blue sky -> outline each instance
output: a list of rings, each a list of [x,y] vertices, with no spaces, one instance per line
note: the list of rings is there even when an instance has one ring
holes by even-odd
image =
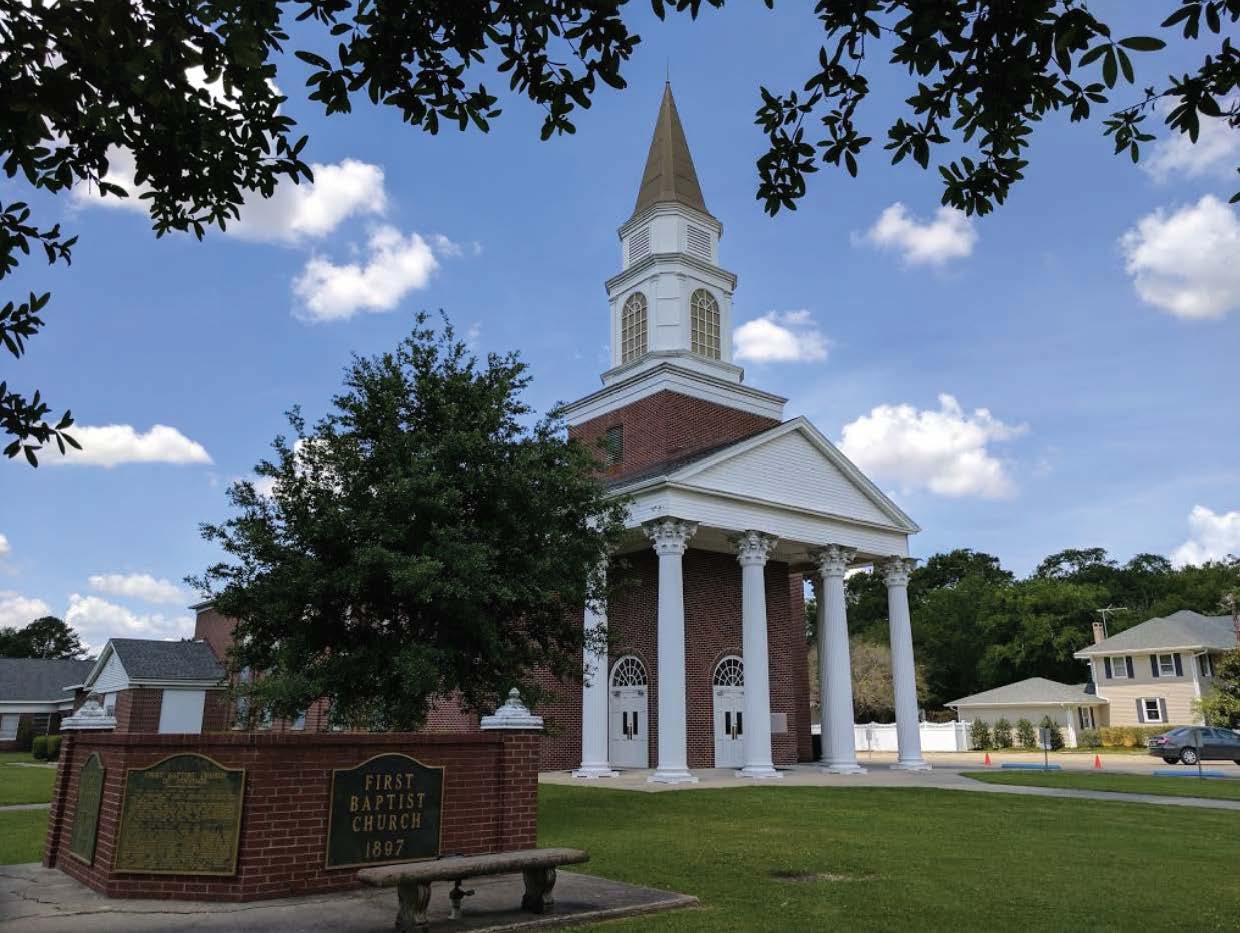
[[[5,292],[52,288],[47,327],[9,374],[15,388],[38,388],[91,429],[99,464],[0,464],[0,624],[21,624],[42,611],[70,617],[95,645],[109,634],[176,635],[192,629],[183,579],[217,556],[198,536],[197,523],[226,516],[225,484],[251,471],[293,403],[321,414],[352,352],[371,354],[395,345],[420,309],[444,309],[479,351],[517,349],[533,368],[532,403],[540,409],[593,391],[606,364],[607,310],[602,282],[620,268],[616,229],[631,213],[667,67],[708,205],[725,226],[720,260],[739,275],[734,317],[749,338],[746,382],[789,397],[788,415],[805,414],[850,454],[923,526],[914,554],[965,546],[992,552],[1021,574],[1061,547],[1103,545],[1121,560],[1145,550],[1196,560],[1240,550],[1240,436],[1236,430],[1240,333],[1240,212],[1225,203],[1235,187],[1236,141],[1214,133],[1195,152],[1163,144],[1146,170],[1114,157],[1098,130],[1054,117],[1035,130],[1029,175],[999,212],[977,220],[938,214],[938,173],[891,165],[877,146],[866,154],[858,180],[828,169],[816,175],[800,210],[768,219],[753,196],[762,138],[752,123],[759,85],[796,87],[814,62],[819,38],[812,17],[789,8],[772,15],[755,4],[662,24],[639,15],[640,46],[624,93],[602,90],[572,136],[539,143],[536,108],[509,98],[491,133],[425,135],[362,102],[352,116],[324,118],[300,97],[306,66],[286,61],[278,76],[290,112],[312,136],[308,158],[322,166],[315,186],[252,209],[238,234],[154,238],[143,215],[83,197],[33,198],[44,224],[57,219],[81,237],[71,269],[28,263]],[[863,123],[880,140],[908,92],[901,74],[877,65]],[[1166,55],[1137,75],[1137,87],[1189,67],[1201,48]],[[18,184],[0,181],[0,200],[30,196]],[[1149,31],[1120,21],[1117,33]]]

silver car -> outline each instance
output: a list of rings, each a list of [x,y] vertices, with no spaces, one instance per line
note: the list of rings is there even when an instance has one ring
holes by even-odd
[[[1240,765],[1240,734],[1230,729],[1199,726],[1187,726],[1174,729],[1148,740],[1149,755],[1160,757],[1168,764],[1180,762],[1187,765],[1195,765],[1200,761],[1230,760]]]

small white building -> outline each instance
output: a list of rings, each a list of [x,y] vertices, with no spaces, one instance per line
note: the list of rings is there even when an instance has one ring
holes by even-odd
[[[999,719],[1006,719],[1014,728],[1019,719],[1028,719],[1036,728],[1045,716],[1060,726],[1066,747],[1076,747],[1079,730],[1096,728],[1106,722],[1102,715],[1108,702],[1089,690],[1087,684],[1070,685],[1039,677],[1034,677],[955,700],[945,704],[956,711],[958,719],[984,722],[991,726]]]

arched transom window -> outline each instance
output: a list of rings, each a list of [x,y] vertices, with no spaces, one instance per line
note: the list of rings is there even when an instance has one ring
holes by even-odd
[[[722,659],[717,666],[714,673],[713,686],[732,686],[739,687],[744,685],[743,661],[739,657],[729,656]]]
[[[612,673],[612,687],[639,686],[646,686],[648,682],[646,670],[639,658],[630,655],[622,658],[616,663]]]
[[[713,296],[705,289],[697,289],[692,294],[690,300],[691,342],[691,352],[712,359],[721,359],[720,313],[718,304]]]
[[[647,311],[647,300],[643,293],[635,292],[627,298],[623,306],[621,321],[621,363],[627,363],[637,359],[646,353],[648,336]]]

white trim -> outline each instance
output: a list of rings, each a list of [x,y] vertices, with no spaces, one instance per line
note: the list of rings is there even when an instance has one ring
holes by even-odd
[[[1159,697],[1139,697],[1139,700],[1142,705],[1142,723],[1165,724],[1162,714],[1162,706],[1163,698]],[[1155,705],[1155,718],[1151,718],[1149,714],[1149,710],[1146,704],[1151,702]]]
[[[1114,652],[1119,651],[1127,655],[1137,655],[1169,652],[1202,651],[1223,651],[1231,649],[1211,645],[1193,644],[1191,645],[1165,646],[1156,648],[1140,647],[1123,649],[1114,647],[1097,650],[1098,645],[1074,653],[1073,658],[1083,660],[1088,660],[1092,658],[1114,656]]]
[[[116,652],[110,638],[101,652],[94,665],[83,682],[83,688],[92,685],[103,671],[108,660]],[[116,659],[117,664],[125,678],[125,682],[128,683],[128,676],[121,659],[117,654]]]
[[[1159,671],[1159,677],[1176,677],[1174,652],[1172,653],[1156,653],[1155,656]],[[1163,659],[1167,659],[1167,667],[1163,668]]]
[[[0,701],[0,713],[49,713],[72,709],[73,701],[69,700],[42,701],[32,700],[14,700]]]
[[[1061,700],[1052,701],[1048,700],[1038,700],[995,702],[982,701],[963,703],[948,703],[944,705],[954,709],[979,707],[983,708],[1005,706],[1015,707],[1040,706],[1059,708],[1075,705],[1092,707],[1094,706],[1109,705],[1109,701],[1100,697],[1095,700],[1083,699],[1079,700],[1075,699],[1067,701]]]
[[[1116,656],[1109,656],[1111,663],[1111,680],[1127,680],[1136,678],[1129,678],[1127,663],[1127,655],[1120,655]],[[1134,664],[1134,675],[1135,673],[1135,662]]]

